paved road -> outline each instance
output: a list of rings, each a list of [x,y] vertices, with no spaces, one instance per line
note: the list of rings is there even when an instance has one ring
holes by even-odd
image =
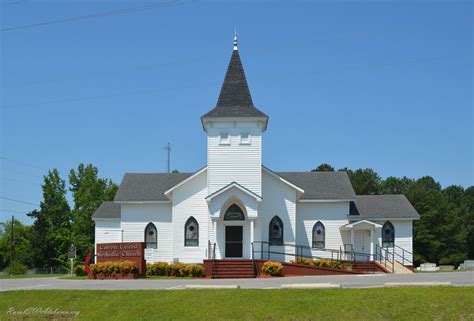
[[[344,288],[369,287],[381,287],[386,283],[399,282],[397,283],[420,282],[449,282],[454,286],[474,286],[474,271],[460,272],[400,274],[401,275],[386,274],[364,275],[318,276],[290,277],[283,278],[253,279],[161,279],[150,280],[145,279],[133,280],[67,280],[56,278],[8,279],[0,280],[0,291],[23,290],[45,290],[49,289],[92,290],[125,290],[148,289],[183,289],[188,285],[237,285],[243,288],[259,288],[263,289],[280,288],[284,285],[295,284],[316,284],[329,283],[339,285]]]

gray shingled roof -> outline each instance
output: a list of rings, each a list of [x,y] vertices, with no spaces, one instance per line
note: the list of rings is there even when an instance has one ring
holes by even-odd
[[[358,195],[355,202],[351,202],[350,211],[350,215],[357,215],[361,218],[389,218],[393,217],[400,218],[420,218],[420,216],[416,210],[404,195]]]
[[[164,195],[164,192],[183,181],[195,173],[126,173],[115,196],[114,201],[166,201],[170,200]]]
[[[219,96],[216,107],[204,115],[202,118],[225,117],[262,117],[267,118],[269,117],[254,106],[241,61],[238,50],[234,50],[232,54],[231,58]]]
[[[168,199],[164,194],[164,192],[183,181],[195,173],[126,173],[119,187],[114,200],[118,202],[123,201],[167,201]],[[287,180],[305,191],[301,199],[355,199],[355,194],[350,183],[348,176],[345,172],[281,172],[276,174]]]
[[[92,216],[93,219],[98,218],[117,218],[117,219],[121,218],[121,205],[117,203],[111,202],[103,202]]]
[[[348,176],[346,172],[277,172],[276,174],[295,185],[301,188],[305,191],[301,198],[302,199],[355,199],[355,194]]]

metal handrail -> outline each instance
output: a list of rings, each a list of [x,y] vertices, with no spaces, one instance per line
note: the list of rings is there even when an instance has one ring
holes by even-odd
[[[405,256],[405,251],[408,255],[409,253],[413,259],[413,254],[409,251],[395,244],[392,245],[393,250],[393,254],[398,256],[398,257],[402,259],[402,265],[405,265],[405,261],[411,265],[413,265],[413,262],[407,258]],[[396,252],[395,248],[402,250],[402,255]]]
[[[394,273],[394,265],[395,263],[394,252],[390,252],[387,248],[384,248],[376,244],[376,261],[379,257],[379,262],[385,266],[385,268],[389,269],[391,273]],[[391,255],[391,259],[390,261],[390,257]]]
[[[255,278],[257,273],[256,272],[257,270],[255,257],[254,244],[255,243],[251,242],[251,249],[252,257],[251,255],[252,260],[253,270],[253,277]]]
[[[272,244],[266,241],[255,241],[256,244],[260,243],[260,251],[254,249],[254,254],[259,253],[260,259],[265,259],[270,260],[270,255],[273,254],[285,255],[294,256],[296,260],[303,258],[307,258],[328,259],[334,261],[343,261],[343,256],[350,255],[350,261],[355,262],[356,257],[367,257],[368,262],[371,258],[376,258],[376,254],[372,254],[359,252],[354,251],[353,247],[351,247],[351,251],[345,251],[332,249],[322,248],[314,248],[309,246],[283,243],[281,244]],[[304,254],[304,249],[312,251],[314,250],[316,251],[327,252],[331,254],[331,258],[312,255],[308,255]],[[284,252],[272,250],[271,247],[291,247],[295,248],[294,253],[283,251]],[[267,245],[265,250],[264,245]]]
[[[213,243],[212,253],[211,262],[211,278],[214,278],[215,274],[215,257],[216,257],[215,253],[216,247],[216,243]]]

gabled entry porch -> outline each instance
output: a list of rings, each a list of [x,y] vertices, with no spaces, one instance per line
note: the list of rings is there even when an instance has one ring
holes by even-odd
[[[212,229],[209,234],[211,243],[215,244],[215,259],[239,260],[252,258],[251,245],[255,237],[255,223],[258,218],[258,205],[262,201],[261,197],[246,188],[235,182],[231,183],[206,197],[211,215]]]
[[[370,221],[364,220],[354,222],[341,226],[340,229],[342,231],[347,231],[350,233],[350,237],[351,243],[349,244],[350,248],[348,249],[346,244],[344,250],[354,253],[355,257],[352,259],[360,261],[370,261],[374,260],[375,255],[378,244],[378,239],[376,235],[379,235],[382,225]]]

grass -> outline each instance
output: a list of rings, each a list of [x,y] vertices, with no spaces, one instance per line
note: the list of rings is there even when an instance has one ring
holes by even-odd
[[[62,274],[24,274],[22,275],[11,275],[13,276],[5,275],[0,275],[0,279],[16,279],[31,278],[35,278],[54,277],[60,277],[64,275]]]
[[[218,320],[402,320],[474,320],[474,287],[433,287],[431,288],[387,288],[365,289],[284,289],[262,290],[255,289],[217,290],[177,290],[173,291],[161,290],[91,291],[47,290],[0,292],[0,320],[17,319],[24,316],[8,314],[7,311],[22,311],[28,308],[58,309],[64,311],[79,311],[78,320],[154,320],[158,319]],[[36,314],[26,317],[36,320],[49,317]]]

